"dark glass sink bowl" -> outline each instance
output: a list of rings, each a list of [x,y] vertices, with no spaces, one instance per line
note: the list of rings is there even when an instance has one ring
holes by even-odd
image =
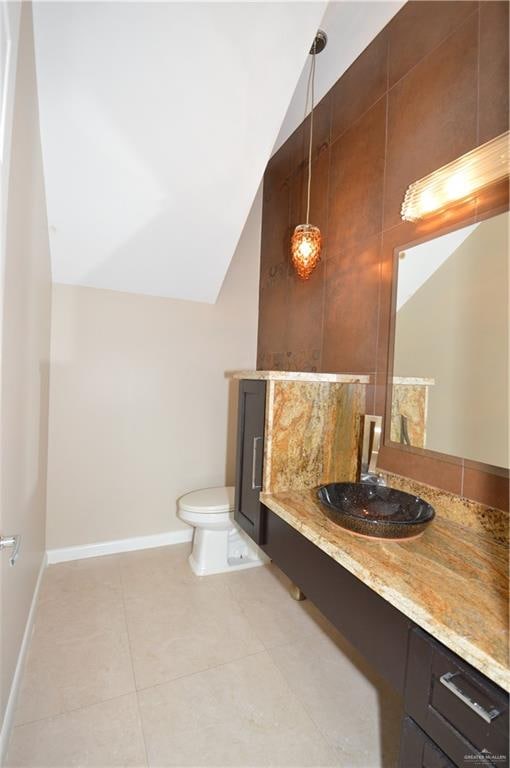
[[[432,506],[420,498],[389,487],[366,483],[331,483],[318,488],[317,494],[320,501],[326,508],[328,516],[337,524],[357,534],[370,537],[394,540],[417,537],[434,518],[435,512]]]

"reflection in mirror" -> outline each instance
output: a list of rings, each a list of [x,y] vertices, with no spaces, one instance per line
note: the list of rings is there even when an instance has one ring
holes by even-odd
[[[398,251],[398,265],[391,420],[391,441],[427,449],[502,467],[509,467],[508,285],[509,275],[509,214],[505,213],[482,222],[468,226],[424,243]]]

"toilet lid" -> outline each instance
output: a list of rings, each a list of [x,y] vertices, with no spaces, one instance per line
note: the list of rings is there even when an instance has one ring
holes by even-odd
[[[214,487],[192,492],[185,495],[179,500],[179,509],[186,511],[204,513],[217,513],[233,511],[234,507],[234,499],[235,487]]]

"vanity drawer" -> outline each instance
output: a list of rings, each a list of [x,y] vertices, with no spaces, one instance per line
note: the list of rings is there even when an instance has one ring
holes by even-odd
[[[402,725],[401,740],[400,745],[399,768],[455,768],[454,764],[448,758],[427,736],[414,722],[410,717],[404,717]]]
[[[414,629],[410,636],[409,650],[404,702],[406,713],[413,718],[456,765],[465,766],[468,761],[465,756],[482,754],[479,765],[508,766],[508,696],[498,687],[420,629]]]

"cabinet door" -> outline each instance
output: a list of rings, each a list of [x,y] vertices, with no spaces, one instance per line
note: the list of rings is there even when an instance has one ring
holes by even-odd
[[[405,717],[403,721],[400,750],[399,768],[454,768],[454,764],[447,757],[426,735],[414,722],[411,718]]]
[[[258,544],[263,544],[263,509],[258,497],[262,489],[266,386],[266,381],[241,380],[239,394],[236,479],[235,509],[234,516],[237,523]]]
[[[508,751],[509,735],[508,724],[509,704],[508,695],[491,681],[420,629],[414,628],[410,635],[404,705],[406,712],[450,758],[454,765],[467,765],[466,755],[471,755],[470,760],[480,765],[496,765],[500,768],[508,768]]]

